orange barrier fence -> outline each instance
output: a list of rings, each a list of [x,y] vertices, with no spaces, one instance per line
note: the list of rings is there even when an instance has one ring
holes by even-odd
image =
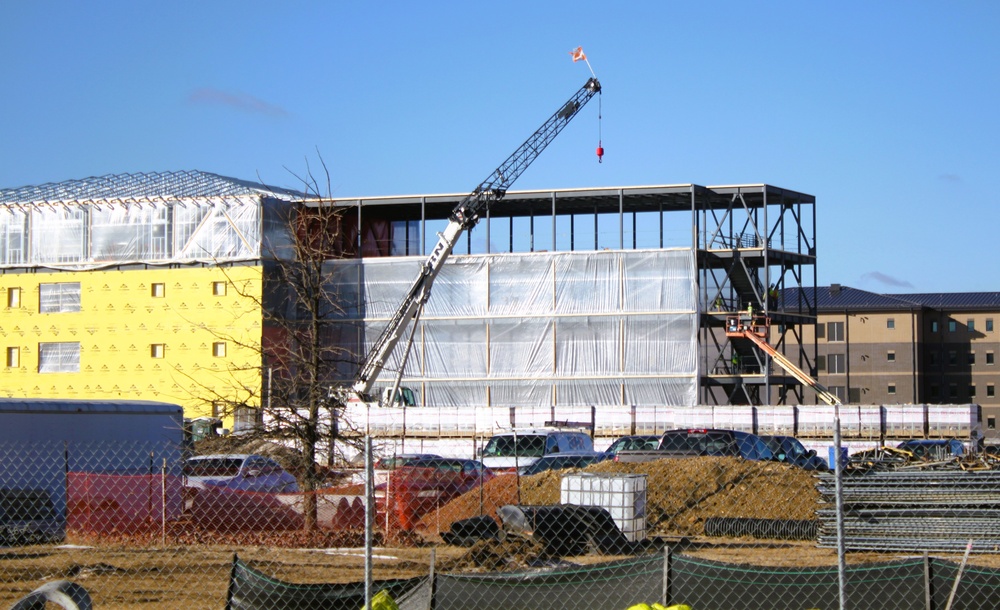
[[[183,482],[181,477],[170,475],[124,475],[71,472],[67,476],[67,526],[72,531],[91,533],[137,532],[160,528],[164,520],[170,521],[180,517],[183,507],[182,494]]]

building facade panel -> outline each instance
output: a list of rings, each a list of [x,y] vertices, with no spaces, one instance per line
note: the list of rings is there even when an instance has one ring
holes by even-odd
[[[7,357],[0,375],[0,395],[5,397],[161,400],[184,405],[192,416],[212,415],[212,403],[224,396],[235,396],[234,389],[251,388],[258,402],[261,385],[260,358],[260,315],[252,311],[260,301],[261,272],[258,266],[68,271],[49,273],[7,273],[0,275],[0,295],[19,294],[15,303],[8,299],[0,315],[0,339]],[[224,357],[216,354],[220,343],[225,346]],[[218,295],[219,283],[229,288]]]

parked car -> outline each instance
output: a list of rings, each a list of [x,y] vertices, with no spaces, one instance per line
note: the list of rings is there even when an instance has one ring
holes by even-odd
[[[481,457],[484,465],[494,470],[513,472],[518,469],[529,465],[542,456],[556,453],[593,451],[593,442],[591,437],[584,432],[554,429],[533,429],[501,433],[493,436],[482,451]]]
[[[62,541],[64,537],[64,522],[58,518],[50,492],[44,489],[6,489],[0,489],[0,544],[5,545],[30,544]]]
[[[262,455],[246,454],[215,454],[189,457],[184,466],[185,486],[189,488],[221,488],[232,490],[279,493],[300,491],[296,478],[285,470],[273,459]]]
[[[617,439],[604,451],[608,457],[613,459],[618,452],[624,450],[636,450],[655,449],[659,445],[660,435],[629,435]]]
[[[523,476],[528,476],[551,470],[558,470],[570,468],[583,468],[592,464],[609,459],[610,455],[605,452],[588,452],[584,453],[560,453],[543,456],[529,466],[523,467],[518,472]]]
[[[478,460],[457,458],[430,457],[426,458],[413,459],[399,469],[412,473],[407,476],[413,476],[412,471],[418,469],[435,472],[439,475],[458,474],[463,479],[489,480],[496,476],[494,472]]]
[[[442,458],[442,456],[433,454],[403,453],[379,458],[375,461],[373,466],[375,470],[393,470],[403,466],[415,460]]]
[[[965,455],[965,445],[957,439],[911,439],[901,442],[896,449],[908,451],[917,459],[931,461],[942,461]]]
[[[477,460],[456,458],[427,458],[412,461],[389,474],[387,497],[400,527],[405,530],[413,529],[423,515],[455,498],[484,484],[495,476],[494,472]]]
[[[765,443],[756,435],[742,431],[710,429],[679,429],[666,431],[660,438],[658,446],[652,449],[622,450],[615,455],[615,462],[645,462],[668,458],[682,458],[703,456],[738,457],[748,460],[767,461],[774,459],[774,455]]]
[[[790,436],[763,435],[759,437],[769,448],[777,461],[785,462],[802,468],[806,470],[825,471],[830,470],[826,460],[818,456],[816,450],[807,450],[797,438]]]

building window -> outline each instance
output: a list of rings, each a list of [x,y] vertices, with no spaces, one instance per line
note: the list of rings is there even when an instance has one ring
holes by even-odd
[[[931,332],[933,333],[937,333],[939,329],[938,322],[937,320],[931,320],[930,326],[931,328]]]
[[[165,348],[165,344],[151,344],[150,348],[150,354],[152,358],[156,359],[160,359],[164,358]]]
[[[827,389],[842,401],[846,400],[846,391],[844,386],[831,386]]]
[[[953,366],[957,364],[957,352],[954,350],[949,350],[948,355],[948,365]]]
[[[81,311],[80,282],[67,282],[65,283],[44,283],[39,285],[39,313],[54,313],[77,312]]]
[[[896,358],[896,356],[894,350],[889,350],[887,353],[887,361],[890,362],[895,362]]]
[[[826,325],[821,323],[816,325],[816,339],[824,339],[826,335]]]
[[[930,397],[933,399],[938,399],[940,394],[940,390],[938,384],[931,384],[930,389]]]
[[[8,347],[6,350],[6,368],[15,368],[19,367],[19,363],[20,347]]]
[[[225,414],[226,410],[225,407],[225,403],[222,401],[213,401],[211,407],[212,405],[212,417],[218,418]]]
[[[827,362],[828,372],[831,374],[841,374],[846,373],[846,358],[845,354],[830,354],[827,358]]]
[[[969,365],[974,365],[975,363],[975,353],[974,351],[970,351],[967,355],[967,360]]]
[[[7,289],[7,308],[19,308],[21,301],[21,289],[18,287],[11,287]]]
[[[949,383],[949,397],[952,399],[957,399],[958,395],[957,383]]]
[[[893,383],[889,384],[888,383],[887,392],[890,395],[895,395],[896,393],[896,385]]]
[[[38,373],[76,372],[80,371],[80,342],[59,342],[57,343],[40,343],[38,347]]]
[[[214,357],[226,357],[226,342],[214,342],[212,346],[212,352]]]
[[[227,293],[227,283],[222,281],[212,282],[212,294],[215,296],[225,296]]]
[[[829,322],[827,330],[827,340],[830,342],[844,342],[844,322]]]
[[[895,323],[894,318],[888,318],[887,321],[887,329],[894,329],[895,327]]]
[[[165,296],[165,283],[153,283],[151,286],[151,296],[155,298],[161,298]]]
[[[996,429],[996,421],[995,417],[991,416],[987,417],[987,425],[988,429]]]
[[[993,319],[991,318],[987,318],[985,322],[985,329],[988,333],[993,331]]]
[[[975,328],[974,320],[972,319],[968,319],[967,322],[967,330],[970,332],[974,332]]]
[[[975,384],[971,384],[968,389],[970,399],[975,397],[976,395],[976,388]]]
[[[995,395],[995,387],[993,383],[988,383],[987,386],[986,393],[987,397],[994,397]]]
[[[262,411],[258,408],[243,405],[235,407],[234,418],[233,431],[248,431],[256,429],[263,424]]]
[[[952,333],[957,331],[957,322],[953,319],[949,319],[948,322],[948,332]]]
[[[934,367],[938,365],[938,354],[937,350],[933,350],[928,353],[928,366]]]
[[[986,359],[985,363],[988,365],[993,365],[995,361],[994,360],[994,352],[992,351],[987,351],[985,355]]]

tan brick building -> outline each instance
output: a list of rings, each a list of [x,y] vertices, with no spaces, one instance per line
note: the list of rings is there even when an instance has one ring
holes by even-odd
[[[1000,292],[972,293],[880,294],[834,284],[817,288],[815,296],[817,323],[814,329],[806,325],[803,338],[807,352],[815,351],[815,377],[820,382],[849,404],[951,404],[976,403],[982,406],[983,427],[987,440],[1000,438],[997,426],[1000,410],[997,388],[1000,384],[1000,367],[996,360],[1000,347]]]

